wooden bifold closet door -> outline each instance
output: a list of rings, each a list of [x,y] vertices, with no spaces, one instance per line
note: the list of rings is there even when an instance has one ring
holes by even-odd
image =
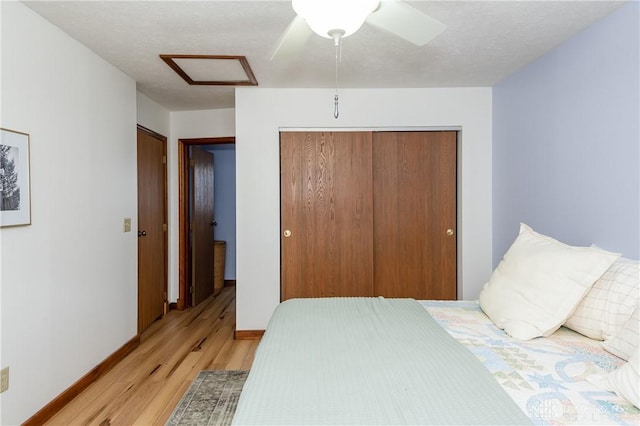
[[[281,300],[299,297],[363,296],[408,297],[419,299],[456,299],[456,131],[442,132],[282,132],[280,136],[281,170]]]

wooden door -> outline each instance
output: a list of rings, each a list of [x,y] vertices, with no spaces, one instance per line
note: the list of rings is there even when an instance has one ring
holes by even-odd
[[[139,128],[137,133],[138,213],[138,332],[145,330],[149,325],[162,316],[165,310],[167,285],[167,250],[166,207],[167,203],[166,182],[166,139]]]
[[[191,196],[191,237],[192,283],[191,287],[192,291],[191,298],[193,307],[198,304],[214,293],[214,262],[213,258],[214,246],[214,158],[213,154],[193,146],[191,150],[191,177],[192,187]]]
[[[373,288],[372,203],[371,134],[364,132],[282,132],[280,136],[281,174],[281,300],[299,297],[357,296],[372,294]]]
[[[456,299],[456,162],[457,135],[454,131],[443,132],[376,132],[373,136],[374,240],[375,294],[387,297],[410,297],[418,299]]]

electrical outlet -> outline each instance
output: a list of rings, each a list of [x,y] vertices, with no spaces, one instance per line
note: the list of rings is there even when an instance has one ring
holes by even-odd
[[[131,230],[131,218],[124,218],[124,232],[130,232]]]
[[[1,370],[0,371],[0,393],[4,392],[4,391],[8,390],[9,386],[9,367],[6,367]]]

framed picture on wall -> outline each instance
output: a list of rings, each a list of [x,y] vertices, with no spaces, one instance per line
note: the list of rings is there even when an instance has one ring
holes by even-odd
[[[30,140],[28,134],[7,129],[0,128],[1,137],[0,144],[0,227],[31,225],[30,198]]]

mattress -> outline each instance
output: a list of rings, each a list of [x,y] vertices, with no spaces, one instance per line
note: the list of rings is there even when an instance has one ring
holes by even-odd
[[[496,327],[481,310],[477,302],[467,301],[421,301],[419,302],[448,333],[465,346],[477,357],[534,424],[543,425],[600,425],[607,424],[640,425],[640,411],[630,403],[612,392],[603,391],[588,381],[589,376],[607,373],[623,364],[623,360],[602,349],[601,342],[586,337],[563,327],[547,338],[539,338],[524,342],[512,338]]]
[[[625,362],[603,350],[601,344],[563,327],[550,337],[524,342],[511,338],[495,326],[481,310],[477,302],[457,301],[421,301],[375,298],[327,298],[285,302],[279,305],[256,352],[253,366],[242,393],[233,424],[512,424],[565,425],[640,424],[640,410],[613,393],[601,390],[587,380],[590,376],[610,372]],[[473,421],[454,415],[466,407],[483,414]],[[444,334],[459,347],[449,351],[450,342],[435,340],[434,335]],[[485,416],[487,411],[501,413],[492,420]],[[449,364],[439,364],[442,357],[452,359]],[[364,299],[370,306],[365,309],[358,303]],[[386,305],[393,306],[393,313],[387,312]],[[293,311],[292,315],[281,315],[283,311]],[[430,415],[441,408],[442,412]]]
[[[266,424],[275,425],[330,425],[467,424],[504,425],[532,424],[472,353],[450,336],[415,300],[375,298],[322,298],[318,299],[291,299],[278,306],[256,351],[254,362],[239,400],[233,423],[244,425]]]

